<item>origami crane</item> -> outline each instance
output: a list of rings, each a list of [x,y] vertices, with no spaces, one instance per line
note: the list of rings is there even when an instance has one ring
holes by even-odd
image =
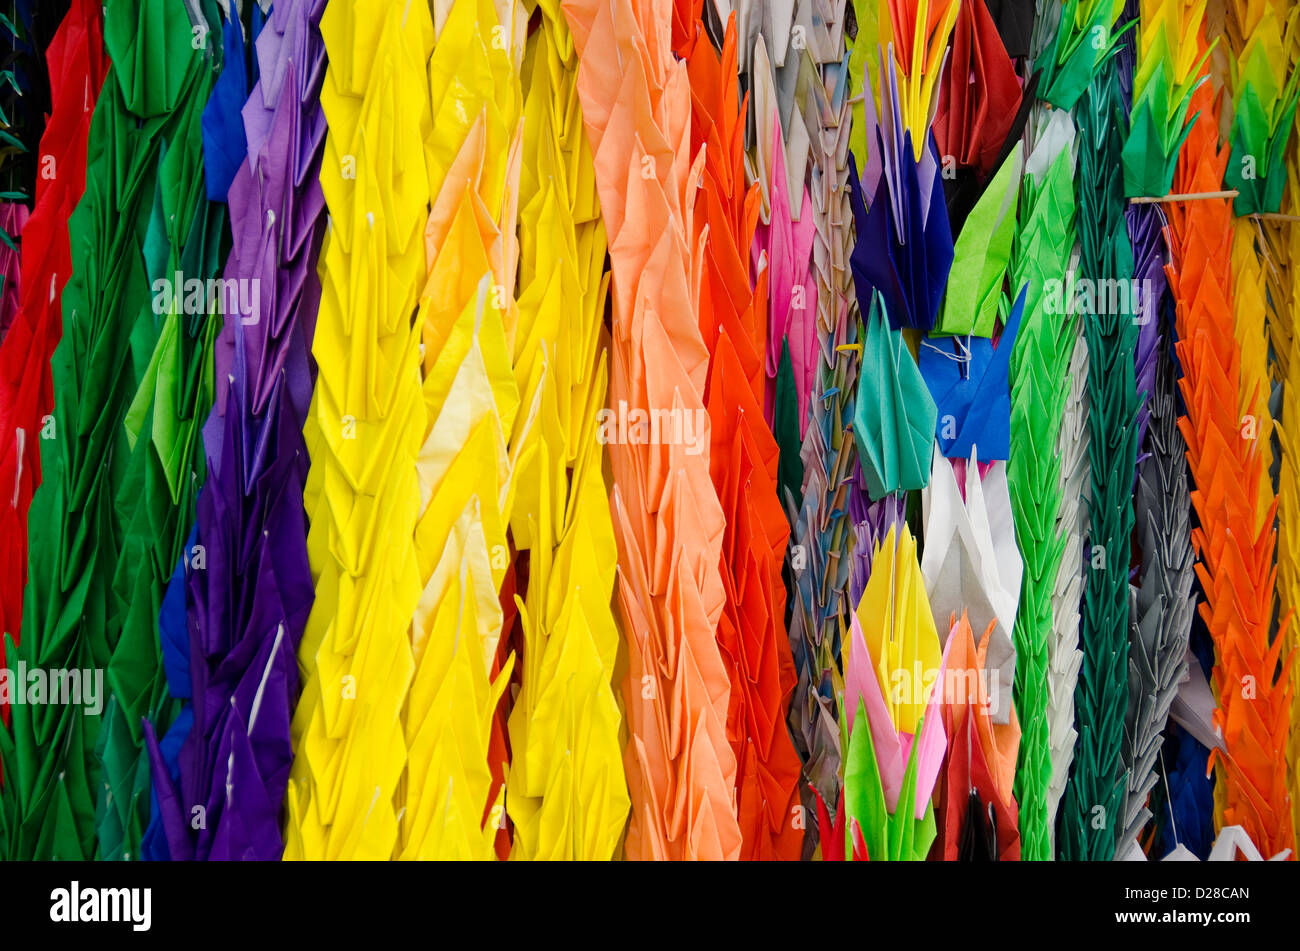
[[[936,406],[936,435],[940,455],[949,458],[965,458],[976,452],[987,461],[1004,460],[1009,457],[1011,399],[1008,378],[1011,357],[1023,316],[1024,294],[1023,288],[1013,307],[997,343],[986,337],[922,338],[918,367]]]
[[[737,765],[726,734],[731,685],[715,634],[726,596],[719,567],[726,520],[711,477],[709,453],[690,454],[672,441],[658,445],[611,444],[612,504],[619,554],[618,612],[627,636],[628,667],[623,689],[629,730],[625,760],[632,810],[626,841],[628,858],[736,858],[744,841],[733,805]],[[609,239],[612,280],[611,404],[682,415],[703,411],[710,357],[689,278],[700,264],[692,228],[703,160],[690,161],[688,68],[662,42],[672,18],[667,0],[634,6],[624,0],[604,3],[575,0],[562,4],[579,54],[578,88],[587,135],[593,149],[596,183]]]
[[[248,100],[220,91],[229,75],[242,82],[242,67],[220,76],[204,116],[216,131],[231,120],[218,105],[242,115],[238,138],[249,150],[232,173],[229,197],[235,242],[224,272],[225,281],[260,288],[255,306],[226,314],[215,355],[217,395],[203,434],[210,476],[197,500],[197,528],[189,548],[202,545],[203,562],[175,574],[162,616],[164,658],[172,694],[190,701],[161,742],[146,732],[158,805],[153,817],[154,857],[276,860],[284,851],[279,814],[291,765],[290,721],[298,691],[297,650],[314,595],[307,554],[302,495],[308,465],[302,434],[311,396],[310,339],[321,294],[314,261],[325,225],[319,176],[326,126],[315,92],[324,64],[324,48],[315,31],[324,5],[316,0],[291,0],[278,4],[255,40],[258,79]],[[237,20],[225,29],[227,57],[242,61],[243,51],[229,38],[243,32]],[[208,164],[230,160],[229,151],[208,150]],[[196,803],[205,810],[201,829],[191,821]],[[256,585],[241,584],[246,572],[256,574]]]
[[[312,462],[303,497],[311,520],[306,549],[317,590],[298,653],[305,686],[291,725],[295,755],[286,795],[285,859],[392,858],[398,846],[397,788],[406,765],[409,742],[401,721],[416,668],[410,629],[423,588],[413,540],[422,496],[416,465],[422,441],[425,411],[419,375],[419,326],[410,324],[425,268],[424,232],[430,195],[425,144],[433,128],[425,74],[435,35],[427,8],[392,1],[377,9],[371,3],[329,2],[319,24],[328,59],[320,99],[329,125],[319,177],[330,219],[320,254],[322,298],[311,348],[319,369],[304,435]]]
[[[70,422],[77,433],[75,416],[55,414],[55,378],[50,361],[63,330],[62,294],[73,274],[69,219],[84,191],[91,116],[84,106],[87,93],[98,94],[109,65],[103,46],[101,8],[91,0],[74,0],[48,50],[53,106],[40,147],[64,173],[41,182],[23,248],[28,264],[17,316],[0,346],[0,420],[15,439],[0,443],[0,471],[16,489],[8,504],[0,506],[0,523],[6,556],[22,562],[20,567],[6,563],[0,596],[4,627],[4,668],[43,658],[55,665],[81,662],[90,655],[89,642],[78,646],[57,636],[56,608],[63,595],[48,588],[55,576],[42,571],[59,560],[58,542],[75,528],[55,517],[64,506],[64,487],[55,482],[43,492],[31,546],[27,529],[38,486],[48,472],[62,477],[73,458],[64,459],[65,440],[40,440],[40,433]],[[6,702],[2,709],[6,722],[0,733],[0,852],[6,859],[93,857],[94,764],[91,756],[99,721],[76,708],[66,717],[37,717],[28,705],[10,710]],[[22,627],[23,587],[30,571],[34,575],[27,627]],[[60,390],[71,387],[74,368],[64,359],[57,374]]]
[[[851,623],[845,667],[844,706],[847,715],[841,724],[845,734],[844,812],[847,817],[847,850],[874,860],[917,860],[925,858],[936,833],[931,795],[942,763],[946,740],[934,683],[941,683],[944,675],[939,642],[919,575],[915,542],[905,526],[900,533],[892,529],[874,556],[874,569]]]
[[[598,338],[608,283],[604,273],[605,235],[598,212],[591,153],[583,134],[576,85],[577,54],[559,5],[543,5],[540,31],[531,42],[524,77],[524,156],[520,194],[520,285],[514,363],[525,405],[539,403],[538,422],[528,430],[532,449],[520,449],[512,523],[514,544],[527,552],[527,589],[518,608],[524,635],[519,690],[509,717],[510,762],[506,803],[514,828],[512,859],[610,859],[619,848],[629,806],[619,733],[624,723],[612,680],[621,634],[612,610],[617,554],[597,422],[607,393],[608,349]]]

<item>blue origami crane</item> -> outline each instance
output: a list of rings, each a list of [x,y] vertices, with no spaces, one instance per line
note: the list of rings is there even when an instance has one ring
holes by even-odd
[[[1009,452],[1010,397],[1009,362],[1023,314],[1025,292],[1022,287],[996,346],[992,339],[972,336],[929,338],[922,341],[919,354],[920,371],[938,408],[936,435],[944,457],[970,459],[973,447],[982,461],[1007,460]]]

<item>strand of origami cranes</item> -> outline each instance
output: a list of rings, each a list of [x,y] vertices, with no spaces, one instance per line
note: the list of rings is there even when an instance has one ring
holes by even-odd
[[[64,289],[62,338],[52,361],[54,408],[51,438],[42,441],[42,482],[31,503],[30,564],[19,649],[33,666],[103,671],[108,700],[101,711],[74,705],[54,716],[52,708],[25,709],[6,744],[6,774],[16,778],[5,809],[11,855],[19,857],[138,858],[152,799],[142,724],[169,721],[176,712],[161,675],[158,615],[166,580],[180,559],[204,469],[196,435],[211,399],[210,368],[215,327],[202,294],[189,301],[171,279],[178,271],[199,280],[213,273],[225,214],[206,201],[202,163],[201,114],[221,60],[217,7],[115,2],[104,9],[103,48],[111,61],[89,130],[85,194],[68,223],[73,270]],[[85,109],[101,60],[96,11],[75,4],[69,34],[68,57],[88,80],[66,94]]]
[[[1300,173],[1300,149],[1282,147],[1283,165],[1278,171],[1285,176],[1288,184],[1279,203],[1262,209],[1291,216],[1261,222],[1261,251],[1269,265],[1264,269],[1270,310],[1268,324],[1271,344],[1273,400],[1281,389],[1280,412],[1275,411],[1278,458],[1277,487],[1278,510],[1277,585],[1279,617],[1290,617],[1300,604],[1300,542],[1293,527],[1300,508],[1300,474],[1291,431],[1300,417],[1300,366],[1294,359],[1300,340],[1295,333],[1294,322],[1297,312],[1297,289],[1300,233],[1291,224],[1300,212],[1300,191],[1292,184]],[[1300,698],[1300,665],[1293,664],[1289,744],[1287,753],[1293,822],[1300,829],[1300,745]],[[1293,11],[1286,23],[1286,68],[1294,75],[1300,54],[1298,23]],[[1288,629],[1291,639],[1288,650],[1294,650],[1298,628],[1293,623]]]
[[[510,362],[518,318],[514,292],[519,251],[514,229],[519,195],[521,81],[525,15],[516,4],[462,3],[435,18],[435,43],[428,67],[432,128],[426,162],[432,209],[423,232],[427,272],[419,311],[424,416],[417,467],[421,495],[414,540],[422,590],[412,631],[414,674],[402,719],[408,748],[399,857],[491,857],[505,803],[501,761],[492,758],[492,731],[497,704],[510,679],[516,655],[500,656],[504,621],[499,592],[510,568],[506,547],[520,450],[536,422],[532,406],[523,406]]]
[[[1196,613],[1193,586],[1187,451],[1182,432],[1173,426],[1179,411],[1177,338],[1171,290],[1158,272],[1137,262],[1134,269],[1145,289],[1140,338],[1156,325],[1156,376],[1139,384],[1148,395],[1151,420],[1141,458],[1135,508],[1142,568],[1135,623],[1130,635],[1130,702],[1126,726],[1130,738],[1127,825],[1119,849],[1122,855],[1140,855],[1136,833],[1152,812],[1160,847],[1165,853],[1186,842],[1209,845],[1195,820],[1204,810],[1206,756],[1199,740],[1214,741],[1183,729],[1195,721],[1184,716],[1184,683],[1197,688],[1205,683],[1189,646]],[[1198,117],[1192,102],[1193,92],[1202,84],[1207,52],[1197,44],[1205,5],[1145,4],[1141,7],[1129,127],[1122,155],[1125,195],[1155,197],[1170,193],[1181,148]],[[1131,204],[1128,213],[1135,253],[1161,224],[1169,244],[1166,218]],[[1147,244],[1153,266],[1156,248]],[[1157,765],[1163,782],[1152,776]]]
[[[1295,527],[1293,257],[1300,18],[1279,2],[1200,0],[911,0],[740,4],[545,0],[186,2],[13,3],[0,22],[12,72],[0,78],[4,171],[0,273],[0,477],[16,487],[1,519],[12,569],[0,591],[6,664],[107,671],[103,711],[0,701],[0,854],[13,858],[562,858],[1085,859],[1284,854],[1295,846]],[[1142,288],[1109,305],[1102,286]]]
[[[625,762],[631,805],[625,848],[628,858],[737,858],[744,844],[734,805],[738,761],[727,736],[731,684],[716,633],[726,597],[720,566],[726,518],[710,473],[710,453],[675,443],[645,445],[619,441],[607,447],[613,478],[611,498],[619,555],[617,602],[628,654],[623,694],[629,734]],[[691,154],[689,67],[672,55],[672,10],[665,0],[640,6],[619,0],[613,3],[575,3],[563,5],[579,56],[577,88],[594,160],[595,179],[610,248],[612,318],[610,404],[644,414],[665,407],[690,420],[707,419],[706,394],[710,357],[701,329],[698,273],[705,248],[696,236],[697,201],[705,157]]]
[[[512,527],[513,542],[526,556],[526,594],[517,598],[522,655],[520,688],[509,716],[510,764],[507,780],[507,808],[514,830],[511,858],[608,859],[617,855],[629,808],[620,734],[623,721],[613,679],[622,635],[612,606],[618,552],[602,465],[600,421],[608,387],[609,343],[602,326],[609,279],[604,266],[607,243],[577,86],[577,49],[560,5],[540,3],[541,27],[530,35],[524,61],[523,157],[520,188],[518,322],[513,350],[516,381],[527,405],[537,407],[530,461],[520,464]]]
[[[1124,213],[1133,256],[1134,286],[1143,289],[1138,301],[1130,301],[1137,328],[1134,354],[1135,386],[1141,402],[1137,420],[1137,478],[1134,490],[1135,558],[1142,566],[1135,599],[1130,609],[1127,702],[1124,731],[1124,765],[1128,775],[1124,809],[1115,848],[1118,857],[1141,849],[1140,837],[1153,816],[1152,793],[1158,782],[1157,768],[1169,711],[1186,671],[1186,648],[1195,603],[1190,593],[1194,579],[1189,524],[1190,505],[1184,444],[1177,430],[1176,367],[1171,354],[1169,328],[1162,321],[1166,292],[1164,273],[1166,219],[1158,204],[1129,204]],[[1120,158],[1125,197],[1133,195],[1133,182],[1148,178],[1147,188],[1159,195],[1167,194],[1173,167],[1168,145],[1152,151],[1144,135],[1180,142],[1190,104],[1190,63],[1182,63],[1183,75],[1169,76],[1171,51],[1177,44],[1179,26],[1169,5],[1125,5],[1124,21],[1143,15],[1123,37],[1117,57],[1121,87],[1129,90],[1127,128]]]
[[[50,359],[60,330],[59,298],[71,271],[67,240],[67,222],[84,188],[85,135],[102,72],[102,41],[73,38],[91,28],[83,10],[56,34],[67,12],[67,3],[37,10],[30,2],[8,10],[4,32],[24,71],[25,86],[8,69],[2,109],[5,116],[5,190],[12,194],[0,213],[11,226],[0,228],[6,248],[0,252],[4,307],[0,307],[0,385],[5,388],[0,404],[0,431],[15,434],[0,454],[0,479],[15,488],[9,505],[0,508],[4,571],[0,575],[0,626],[16,642],[20,634],[23,591],[28,578],[27,517],[40,469],[39,439],[52,406]],[[52,113],[54,92],[78,87],[82,98],[62,97],[57,115]],[[26,267],[10,247],[23,231],[29,236],[19,252],[28,256]],[[68,55],[68,46],[80,43],[87,60]],[[0,714],[10,724],[9,702],[2,700]],[[94,65],[94,76],[78,77],[90,62]],[[0,666],[4,666],[6,643],[0,639]],[[23,292],[23,271],[30,277]]]
[[[303,488],[308,463],[302,433],[311,394],[310,338],[320,297],[315,263],[325,222],[318,174],[326,131],[318,97],[325,52],[316,28],[324,5],[318,0],[280,0],[264,18],[256,5],[247,34],[238,20],[225,20],[226,62],[204,116],[210,191],[227,196],[234,238],[223,276],[238,289],[259,288],[254,299],[246,291],[222,324],[214,361],[215,403],[202,433],[210,477],[199,494],[195,533],[188,546],[203,553],[174,575],[161,618],[169,690],[184,702],[182,712],[164,738],[147,733],[158,806],[157,858],[278,859],[284,849],[279,816],[291,762],[290,719],[299,688],[296,649],[314,597],[307,556]],[[202,804],[197,823],[192,804]]]
[[[1123,796],[1127,781],[1123,757],[1123,731],[1128,679],[1128,580],[1140,398],[1137,391],[1134,364],[1138,330],[1131,300],[1117,308],[1087,307],[1085,297],[1084,334],[1088,347],[1090,501],[1083,605],[1080,629],[1081,663],[1075,697],[1077,738],[1070,777],[1062,800],[1057,842],[1059,858],[1110,860],[1123,822]],[[1075,181],[1081,278],[1099,287],[1114,281],[1130,286],[1133,270],[1133,252],[1126,227],[1119,156],[1123,133],[1116,120],[1120,107],[1120,59],[1122,3],[1098,3],[1072,22],[1063,12],[1057,48],[1076,44],[1095,60],[1083,89],[1065,81],[1069,72],[1054,72],[1049,94],[1059,107],[1071,109],[1079,134],[1079,163]],[[1106,45],[1085,41],[1098,25],[1111,40]]]
[[[737,67],[737,19],[727,19],[720,52],[709,43],[698,4],[675,50],[687,63],[692,99],[692,150],[704,158],[696,229],[706,245],[700,292],[701,329],[711,357],[704,404],[709,418],[711,476],[726,519],[719,565],[726,598],[716,634],[731,687],[726,733],[737,763],[735,807],[742,835],[741,859],[798,859],[804,846],[798,786],[800,763],[786,725],[786,713],[796,680],[785,620],[783,564],[790,533],[778,496],[780,450],[763,412],[768,389],[762,354],[772,357],[763,316],[770,290],[771,264],[760,270],[751,293],[751,263],[742,249],[755,247],[754,236],[761,214],[761,185],[745,187],[743,142],[746,113],[733,80]]]
[[[1300,74],[1288,69],[1297,38],[1296,25],[1285,4],[1229,3],[1220,44],[1236,60],[1229,86],[1233,102],[1233,122],[1227,139],[1231,147],[1223,184],[1240,192],[1233,202],[1232,266],[1235,331],[1241,346],[1241,422],[1239,436],[1260,466],[1258,498],[1254,502],[1258,565],[1253,574],[1260,584],[1245,603],[1254,616],[1235,645],[1221,644],[1215,670],[1224,745],[1214,762],[1222,768],[1216,788],[1216,826],[1241,825],[1262,852],[1272,855],[1294,845],[1295,834],[1285,765],[1293,700],[1288,616],[1274,626],[1276,484],[1271,474],[1274,426],[1266,325],[1267,293],[1258,223],[1245,216],[1278,211],[1286,179],[1284,151],[1292,137],[1300,87]]]
[[[1024,557],[1024,573],[1014,631],[1017,661],[1015,699],[1023,733],[1015,783],[1023,858],[1044,859],[1053,856],[1055,817],[1074,749],[1074,688],[1079,666],[1077,606],[1081,603],[1081,576],[1069,567],[1082,563],[1082,531],[1087,519],[1090,484],[1084,476],[1087,453],[1087,344],[1073,308],[1060,308],[1049,298],[1050,281],[1060,282],[1071,268],[1075,236],[1075,198],[1073,186],[1077,156],[1075,129],[1065,112],[1035,101],[1027,125],[1031,149],[1026,160],[1017,231],[1010,264],[1012,285],[1025,287],[1024,317],[1010,364],[1011,401],[1008,476],[1018,545]],[[1036,25],[1031,58],[1036,63],[1043,55],[1058,23],[1043,17]]]
[[[322,298],[312,348],[319,368],[305,435],[312,465],[305,489],[310,522],[307,549],[317,589],[299,653],[306,686],[294,715],[294,760],[289,782],[285,858],[391,858],[399,845],[399,794],[410,746],[402,718],[416,667],[410,627],[422,592],[421,573],[414,542],[422,494],[416,466],[426,423],[420,376],[419,327],[411,321],[426,270],[424,235],[431,190],[426,150],[433,131],[427,65],[434,44],[433,22],[426,7],[390,3],[364,11],[355,3],[328,3],[320,24],[328,61],[321,98],[328,126],[320,176],[329,220],[321,253]]]
[[[845,605],[851,539],[845,514],[833,501],[853,462],[853,442],[848,431],[857,357],[849,348],[854,333],[856,304],[846,264],[853,237],[846,214],[848,78],[839,72],[845,5],[836,5],[828,19],[815,23],[808,3],[788,7],[765,4],[743,4],[737,10],[740,82],[749,99],[745,118],[746,174],[759,189],[759,219],[747,254],[758,279],[755,298],[767,297],[757,322],[766,383],[762,402],[779,447],[777,499],[786,515],[789,535],[785,564],[787,598],[782,610],[796,676],[789,712],[790,731],[802,766],[799,809],[807,830],[800,854],[807,856],[816,844],[818,802],[839,803],[841,753],[830,683],[843,683],[836,662],[835,624]],[[798,75],[806,85],[806,99],[796,103],[790,79]]]

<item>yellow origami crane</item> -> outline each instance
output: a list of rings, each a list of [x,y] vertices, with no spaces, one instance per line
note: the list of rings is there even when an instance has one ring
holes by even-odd
[[[324,14],[320,27],[330,60],[321,96],[329,127],[321,176],[330,222],[321,255],[322,300],[312,348],[320,370],[305,433],[312,461],[304,499],[312,518],[307,547],[317,593],[299,654],[305,688],[293,722],[295,757],[287,797],[286,859],[386,859],[393,855],[398,839],[399,788],[408,753],[401,713],[415,668],[409,631],[422,586],[412,539],[422,497],[415,467],[423,429],[417,338],[410,321],[425,266],[421,235],[429,202],[424,143],[432,131],[424,68],[433,45],[433,27],[425,6],[399,0],[335,0]]]
[[[930,687],[941,668],[942,651],[917,557],[916,541],[904,523],[901,533],[893,526],[875,552],[870,576],[855,612],[894,726],[899,732],[915,734],[927,707]]]
[[[411,634],[416,667],[403,719],[409,751],[397,858],[495,859],[494,841],[506,815],[500,765],[490,762],[492,720],[513,668],[513,654],[496,669],[503,619],[499,596],[510,562],[508,535],[516,459],[511,446],[516,419],[526,435],[535,414],[520,414],[519,392],[510,358],[515,322],[514,288],[518,254],[515,225],[521,140],[519,72],[527,17],[518,2],[498,10],[487,0],[458,0],[436,9],[436,44],[427,69],[433,120],[424,140],[432,208],[424,233],[427,271],[416,322],[420,328],[425,416],[418,459],[419,514],[413,537],[422,591]]]
[[[901,79],[899,94],[902,126],[911,133],[914,158],[919,162],[926,147],[930,128],[938,102],[936,91],[943,72],[948,43],[961,5],[960,0],[889,0],[891,26],[895,44],[893,51]]]
[[[524,640],[522,684],[509,720],[512,759],[507,780],[509,815],[515,826],[511,859],[610,859],[619,847],[629,806],[620,739],[622,717],[612,684],[620,636],[611,609],[617,554],[596,422],[607,390],[606,347],[599,339],[608,282],[603,269],[606,241],[597,206],[591,153],[585,138],[575,83],[578,58],[557,3],[541,4],[541,26],[529,39],[525,59],[524,156],[519,229],[521,251],[517,330],[514,341],[515,380],[538,417],[519,452],[518,488],[511,516],[514,545],[529,552],[527,595],[518,601]]]

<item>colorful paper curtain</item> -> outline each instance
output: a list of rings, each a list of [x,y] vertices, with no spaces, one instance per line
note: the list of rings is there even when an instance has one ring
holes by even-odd
[[[1300,283],[1300,20],[1283,0],[420,0],[16,0],[0,12],[0,818],[0,857],[9,859],[1136,860],[1294,857],[1300,809],[1300,666],[1293,661],[1300,601],[1300,465],[1296,453]]]

